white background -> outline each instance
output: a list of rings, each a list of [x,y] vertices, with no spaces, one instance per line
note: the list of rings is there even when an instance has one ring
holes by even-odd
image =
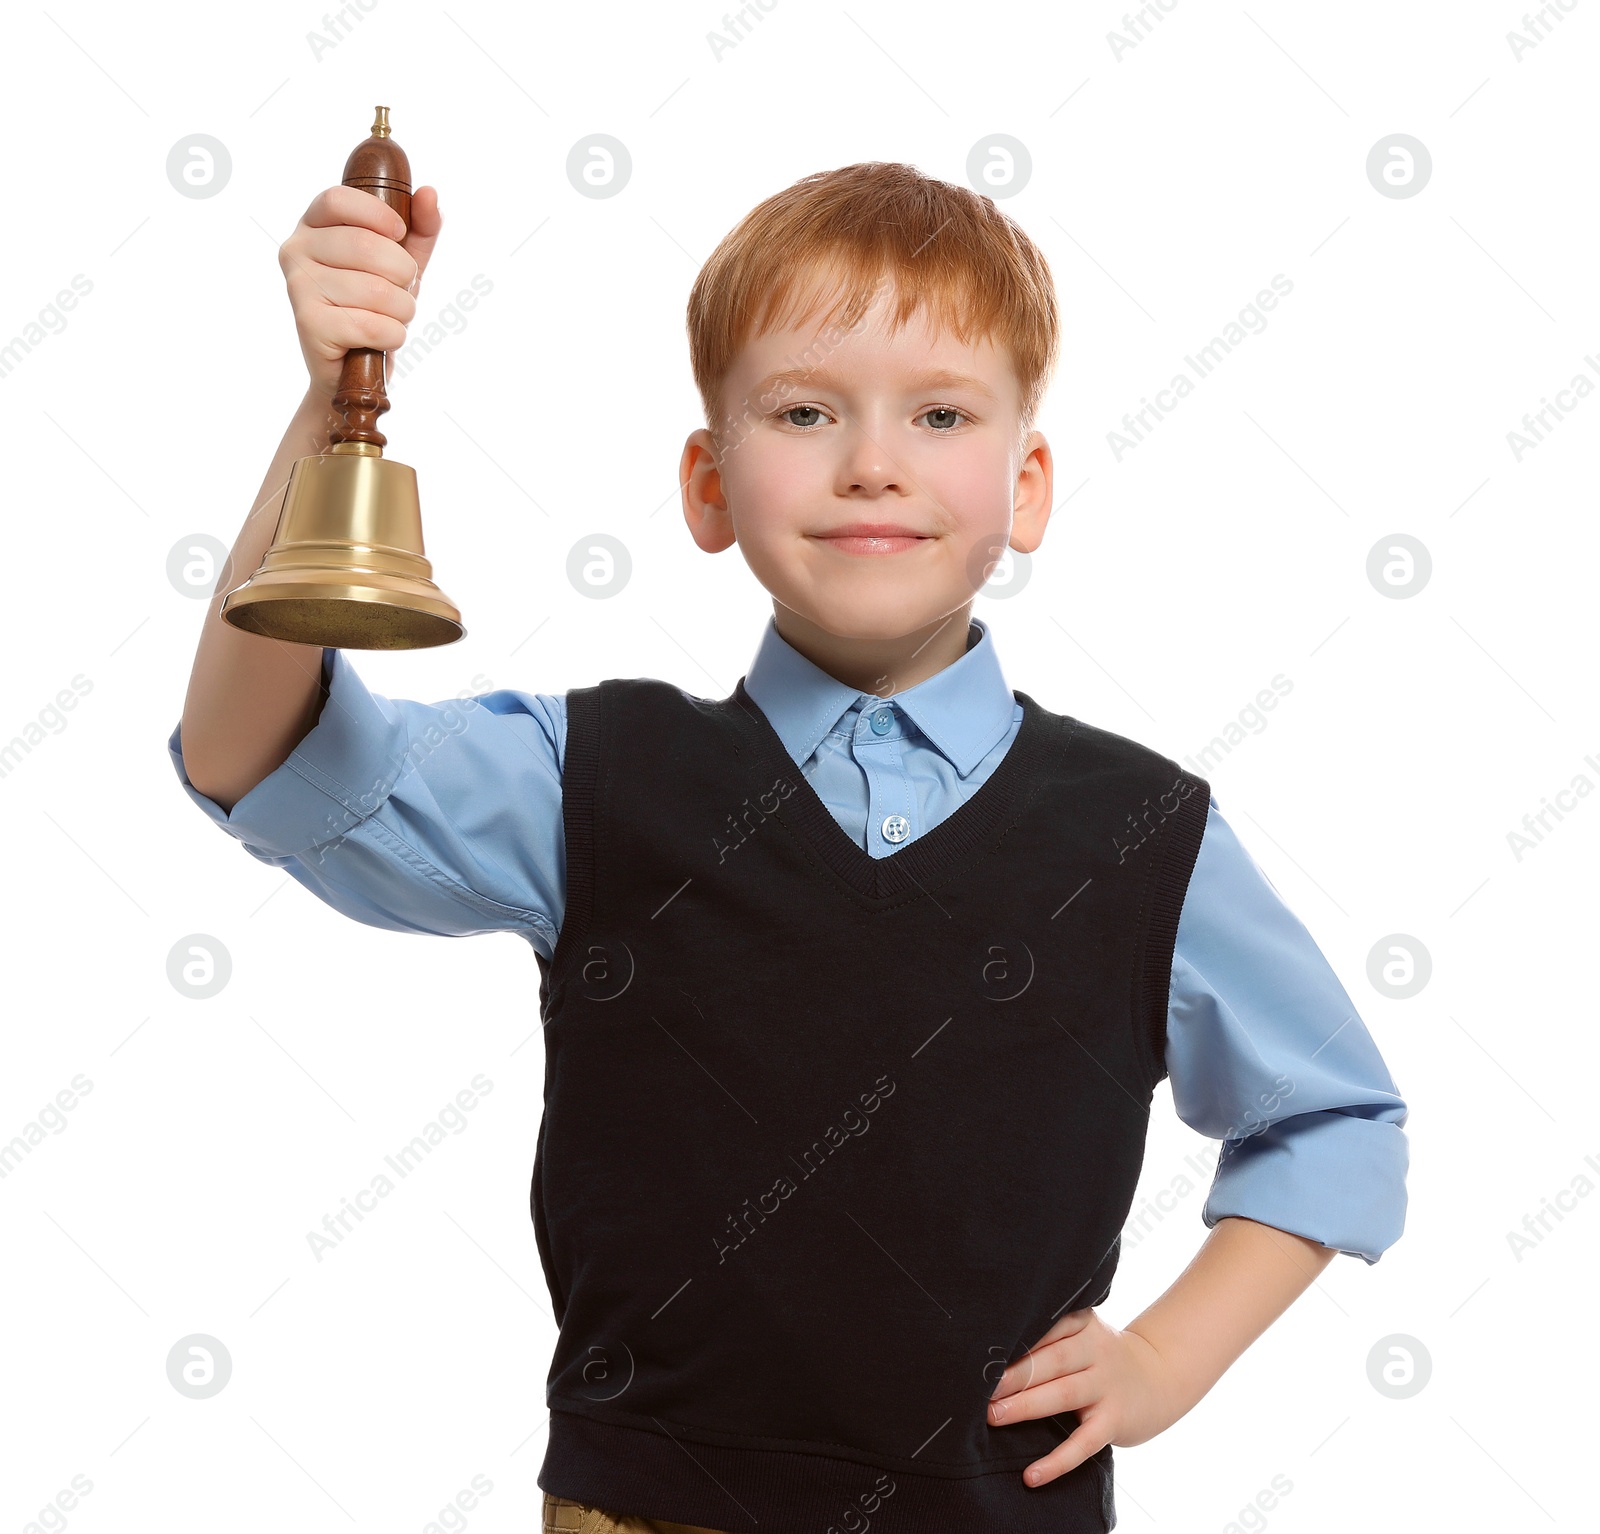
[[[467,325],[393,386],[389,453],[418,471],[429,556],[470,630],[454,647],[353,657],[376,692],[440,701],[471,682],[546,692],[641,673],[723,697],[746,668],[771,604],[734,550],[708,560],[682,527],[674,471],[697,414],[682,317],[696,270],[744,211],[807,172],[887,158],[960,182],[975,143],[1001,132],[1028,146],[1032,179],[1002,204],[1048,253],[1064,307],[1064,359],[1040,422],[1056,453],[1058,509],[1025,591],[979,600],[1014,688],[1181,759],[1199,751],[1281,671],[1293,691],[1209,776],[1223,811],[1346,983],[1412,1109],[1408,1226],[1377,1266],[1343,1255],[1182,1422],[1116,1460],[1123,1529],[1592,1528],[1593,1281],[1600,1185],[1589,952],[1600,805],[1591,794],[1519,861],[1506,835],[1600,758],[1593,678],[1595,399],[1584,399],[1519,463],[1506,434],[1600,353],[1594,286],[1596,8],[1581,3],[1518,60],[1519,3],[1214,7],[1184,0],[1118,59],[1124,6],[777,3],[718,61],[713,4],[429,8],[381,0],[318,58],[316,6],[60,5],[11,15],[0,129],[9,145],[0,346],[82,273],[93,291],[0,380],[8,618],[0,742],[21,734],[78,675],[93,687],[0,777],[10,881],[0,1144],[26,1129],[80,1072],[93,1088],[0,1182],[5,1281],[0,1526],[21,1529],[79,1475],[94,1487],[64,1519],[74,1529],[421,1529],[479,1474],[494,1484],[466,1521],[480,1531],[536,1528],[552,1323],[526,1205],[542,1084],[535,961],[521,940],[412,938],[345,920],[203,821],[167,762],[205,602],[168,582],[168,556],[200,533],[230,546],[305,381],[275,248],[367,130],[377,100],[446,218],[418,321],[482,273],[494,286]],[[1216,1148],[1182,1127],[1160,1091],[1143,1192],[1190,1170],[1195,1190],[1125,1255],[1106,1319],[1124,1324],[1174,1279],[1205,1235],[1199,1214]],[[305,1238],[480,1071],[494,1088],[448,1143],[319,1264]],[[1120,463],[1106,434],[1281,272],[1293,294]],[[568,550],[597,531],[627,544],[634,577],[611,601],[586,599],[566,579]],[[569,149],[598,132],[629,146],[633,179],[610,200],[580,197],[565,177]],[[228,1388],[197,1402],[168,1385],[168,1351],[194,1332],[219,1338],[233,1358]],[[1365,173],[1373,144],[1402,132],[1428,146],[1433,176],[1416,197],[1380,196]],[[180,197],[165,174],[169,150],[199,132],[227,145],[232,178],[214,198]],[[199,932],[232,955],[229,986],[197,1002],[168,983],[168,950]],[[1398,533],[1427,547],[1432,579],[1403,600],[1368,581],[1368,551]],[[1428,950],[1432,979],[1405,1001],[1374,989],[1367,958],[1392,933]],[[1396,1333],[1426,1349],[1432,1378],[1405,1400],[1369,1383],[1368,1354]],[[1519,1260],[1507,1234],[1565,1189],[1572,1210]],[[1277,1475],[1293,1490],[1238,1522]]]

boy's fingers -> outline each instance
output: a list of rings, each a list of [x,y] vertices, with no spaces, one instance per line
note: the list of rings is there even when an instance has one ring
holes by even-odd
[[[310,230],[353,226],[366,229],[402,247],[414,264],[404,276],[393,274],[399,285],[413,293],[432,252],[442,226],[436,189],[429,185],[415,189],[411,203],[409,232],[404,232],[406,222],[381,199],[362,189],[342,185],[326,188],[311,203],[301,221]],[[319,257],[336,264],[324,245],[318,240],[316,247]]]
[[[295,245],[293,253],[303,262],[309,260],[322,267],[382,276],[403,290],[408,290],[416,276],[416,261],[401,243],[366,229],[340,227],[309,229]]]
[[[1095,1317],[1093,1307],[1065,1313],[1023,1357],[1004,1370],[992,1394],[992,1399],[1000,1399],[1066,1371],[1062,1364],[1067,1351],[1053,1345],[1084,1330]]]
[[[1033,1346],[1033,1350],[1039,1349],[1064,1337],[1075,1335],[1085,1329],[1096,1316],[1093,1306],[1066,1312],[1061,1316]]]
[[[1072,1470],[1103,1448],[1110,1440],[1098,1427],[1081,1418],[1078,1427],[1059,1445],[1042,1459],[1026,1467],[1023,1474],[1024,1481],[1030,1486],[1042,1484]]]
[[[427,265],[442,226],[436,189],[430,185],[417,188],[412,197],[410,230],[403,243],[405,249],[417,261],[417,278],[420,278]]]
[[[1038,1382],[1043,1373],[1041,1362],[1035,1354],[1030,1352],[1003,1372],[992,1394],[992,1399],[1003,1399]]]
[[[301,221],[309,227],[330,227],[338,225],[355,225],[370,229],[393,240],[400,240],[403,220],[379,198],[359,188],[340,185],[324,189],[310,204]]]
[[[988,1420],[992,1425],[1001,1426],[1012,1422],[1050,1416],[1065,1410],[1081,1410],[1097,1398],[1097,1388],[1087,1372],[1087,1365],[1078,1368],[1041,1371],[1043,1376],[1027,1388],[1004,1396],[992,1398],[987,1405]]]

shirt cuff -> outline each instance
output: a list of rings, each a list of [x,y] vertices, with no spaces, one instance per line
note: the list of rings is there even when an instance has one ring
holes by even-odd
[[[298,855],[346,834],[379,807],[387,797],[407,757],[407,726],[389,700],[368,690],[342,649],[324,648],[321,678],[329,690],[318,721],[284,762],[235,803],[230,813],[193,786],[186,771],[181,751],[181,718],[168,739],[170,759],[185,792],[213,823],[251,847],[276,855]]]
[[[1241,1216],[1311,1239],[1374,1264],[1402,1233],[1407,1202],[1405,1182],[1409,1158],[1408,1139],[1397,1123],[1326,1110],[1292,1116],[1242,1140],[1225,1141],[1202,1218],[1208,1228],[1227,1215]]]

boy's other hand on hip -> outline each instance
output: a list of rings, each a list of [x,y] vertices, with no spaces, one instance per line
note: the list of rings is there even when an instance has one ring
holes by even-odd
[[[991,1398],[986,1420],[997,1428],[1016,1421],[1049,1417],[1066,1409],[1077,1412],[1080,1425],[1051,1453],[1025,1468],[1024,1479],[1028,1485],[1040,1485],[1070,1471],[1108,1444],[1123,1448],[1146,1442],[1176,1421],[1189,1408],[1168,1365],[1150,1343],[1136,1333],[1112,1328],[1091,1308],[1066,1313],[1025,1356],[1006,1367]]]

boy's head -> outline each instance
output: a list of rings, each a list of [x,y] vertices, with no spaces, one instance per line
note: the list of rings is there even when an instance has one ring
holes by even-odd
[[[988,198],[899,164],[873,162],[809,176],[755,207],[721,243],[700,272],[687,305],[691,360],[708,423],[686,442],[680,469],[685,517],[700,547],[715,553],[737,541],[753,572],[774,597],[780,633],[866,642],[935,634],[953,615],[965,613],[1007,544],[1026,552],[1038,547],[1050,511],[1052,465],[1048,443],[1032,426],[1058,353],[1058,313],[1050,270],[1035,244]],[[828,537],[852,524],[893,524],[921,537],[882,551]],[[965,644],[965,623],[955,628],[956,655]]]

